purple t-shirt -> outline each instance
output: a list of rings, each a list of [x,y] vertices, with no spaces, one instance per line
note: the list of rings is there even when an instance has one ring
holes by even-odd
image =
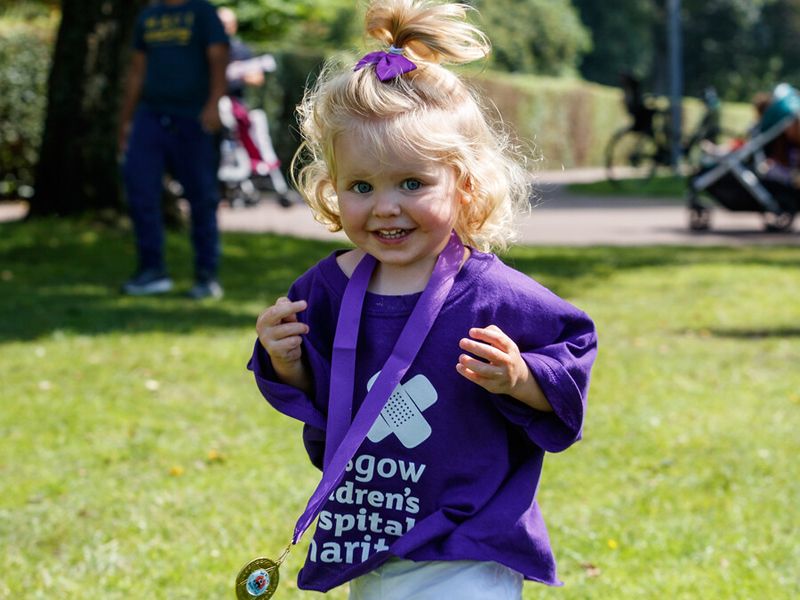
[[[596,354],[596,332],[589,317],[525,275],[503,264],[495,255],[473,251],[458,274],[448,298],[419,353],[348,466],[346,474],[321,511],[298,584],[301,588],[325,591],[372,570],[392,556],[413,560],[466,560],[497,561],[523,574],[527,579],[559,585],[547,532],[535,498],[545,453],[564,450],[581,437],[591,367]],[[303,342],[304,355],[313,374],[314,388],[310,396],[278,381],[267,354],[257,341],[248,368],[253,369],[258,387],[274,408],[305,423],[303,439],[312,463],[321,468],[323,459],[332,347],[339,308],[348,279],[331,254],[300,277],[289,290],[291,300],[306,299],[309,307],[297,317],[311,328]],[[515,341],[554,409],[553,414],[537,411],[508,396],[492,394],[456,373],[460,341],[471,327],[496,325]],[[366,293],[359,337],[353,406],[357,410],[392,349],[419,295],[387,296]]]

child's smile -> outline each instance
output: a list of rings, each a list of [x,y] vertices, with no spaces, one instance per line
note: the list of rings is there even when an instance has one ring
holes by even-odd
[[[349,129],[338,137],[334,146],[337,172],[334,184],[337,195],[343,229],[352,242],[361,249],[377,258],[380,263],[379,276],[403,283],[405,293],[419,291],[425,286],[437,257],[445,245],[457,219],[459,206],[454,169],[442,162],[438,162],[406,152],[378,152],[367,137]]]

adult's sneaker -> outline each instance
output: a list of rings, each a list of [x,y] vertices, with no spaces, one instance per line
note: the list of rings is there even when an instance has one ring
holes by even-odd
[[[163,270],[146,269],[139,272],[122,285],[122,293],[133,296],[142,296],[162,294],[169,292],[173,286],[172,281]]]
[[[224,293],[223,289],[219,283],[213,279],[209,279],[207,280],[200,280],[196,281],[192,288],[187,293],[188,297],[197,300],[205,299],[206,298],[219,299],[223,297]]]

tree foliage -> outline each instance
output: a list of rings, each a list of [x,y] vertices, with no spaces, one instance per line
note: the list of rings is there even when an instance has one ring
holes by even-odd
[[[47,67],[50,61],[52,41],[52,22],[45,19],[43,23],[33,24],[24,15],[19,21],[5,19],[0,37],[0,116],[0,197],[19,195],[28,197],[33,189],[34,166],[37,161],[43,123],[47,82]]]
[[[712,3],[705,0],[683,0],[683,10],[684,74],[687,91],[697,95],[706,85],[712,85],[723,92],[727,98],[746,99],[759,89],[773,87],[781,75],[770,64],[770,56],[775,52],[762,17],[767,5],[775,0],[716,0]]]
[[[261,45],[268,44],[274,47],[300,46],[307,48],[333,47],[344,44],[351,45],[354,37],[361,34],[360,22],[355,3],[350,0],[239,0],[235,2],[216,0],[218,6],[229,6],[236,11],[240,26],[240,34],[247,40]]]
[[[133,19],[148,0],[23,0],[10,3],[0,0],[2,13],[13,9],[21,16],[61,10],[62,16],[48,82],[47,108],[32,213],[69,213],[108,206],[121,208],[114,140],[120,85]],[[480,10],[479,22],[493,43],[492,67],[499,70],[555,75],[568,74],[578,69],[589,80],[616,85],[620,71],[635,73],[645,80],[645,89],[658,93],[666,92],[667,0],[617,0],[608,3],[595,0],[465,0]],[[800,86],[800,0],[682,0],[685,93],[698,96],[707,85],[714,85],[724,99],[747,100],[756,91],[769,89],[782,80]],[[318,58],[323,53],[356,46],[362,36],[363,0],[212,0],[215,4],[232,6],[239,16],[241,35],[260,50],[288,53],[309,50]],[[20,54],[15,67],[0,78],[11,83],[4,92],[9,99],[20,89],[11,89],[23,58]],[[14,157],[30,157],[30,139],[26,151],[14,150]],[[31,158],[15,168],[19,180]],[[306,74],[298,72],[292,81],[304,82]],[[12,41],[7,35],[4,41],[9,49]],[[286,96],[289,105],[296,90]],[[27,127],[37,135],[41,128]]]
[[[685,92],[690,95],[699,95],[706,86],[713,85],[724,98],[732,100],[747,100],[757,91],[770,89],[779,82],[785,80],[796,85],[800,82],[800,0],[681,0],[684,80]],[[591,32],[593,46],[580,65],[581,74],[588,79],[614,85],[620,72],[631,72],[643,78],[649,88],[658,93],[665,93],[667,84],[667,0],[617,0],[612,6],[592,0],[573,0],[582,21]]]
[[[763,21],[759,28],[760,36],[769,42],[772,50],[766,63],[768,69],[767,74],[771,81],[782,79],[792,82],[796,86],[800,86],[800,0],[782,0],[777,2],[773,2],[765,6],[763,12]]]
[[[580,66],[580,73],[588,79],[610,85],[618,85],[621,72],[631,73],[643,78],[651,73],[653,69],[657,16],[658,12],[656,4],[652,1],[632,0],[616,0],[612,9],[608,3],[593,0],[572,0],[584,25],[589,29],[592,40],[592,49],[584,56]]]
[[[481,0],[474,3],[480,12],[485,30],[493,45],[492,65],[505,71],[559,75],[574,71],[581,55],[590,48],[590,37],[569,0]]]
[[[556,75],[575,70],[581,55],[590,48],[589,33],[581,22],[570,0],[474,0],[470,3],[480,10],[480,25],[485,29],[493,44],[493,66],[502,70]],[[234,7],[239,17],[242,36],[256,43],[271,43],[276,45],[313,47],[333,50],[352,47],[363,34],[360,9],[364,3],[357,4],[349,0],[240,0],[236,2],[217,2]]]

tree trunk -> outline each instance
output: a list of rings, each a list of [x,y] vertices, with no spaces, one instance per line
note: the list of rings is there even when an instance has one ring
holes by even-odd
[[[30,216],[68,215],[105,210],[121,211],[123,206],[117,156],[117,129],[120,92],[127,60],[130,36],[136,16],[147,0],[63,0],[61,20],[48,85],[48,102],[45,126],[35,180],[35,194],[31,201]]]

